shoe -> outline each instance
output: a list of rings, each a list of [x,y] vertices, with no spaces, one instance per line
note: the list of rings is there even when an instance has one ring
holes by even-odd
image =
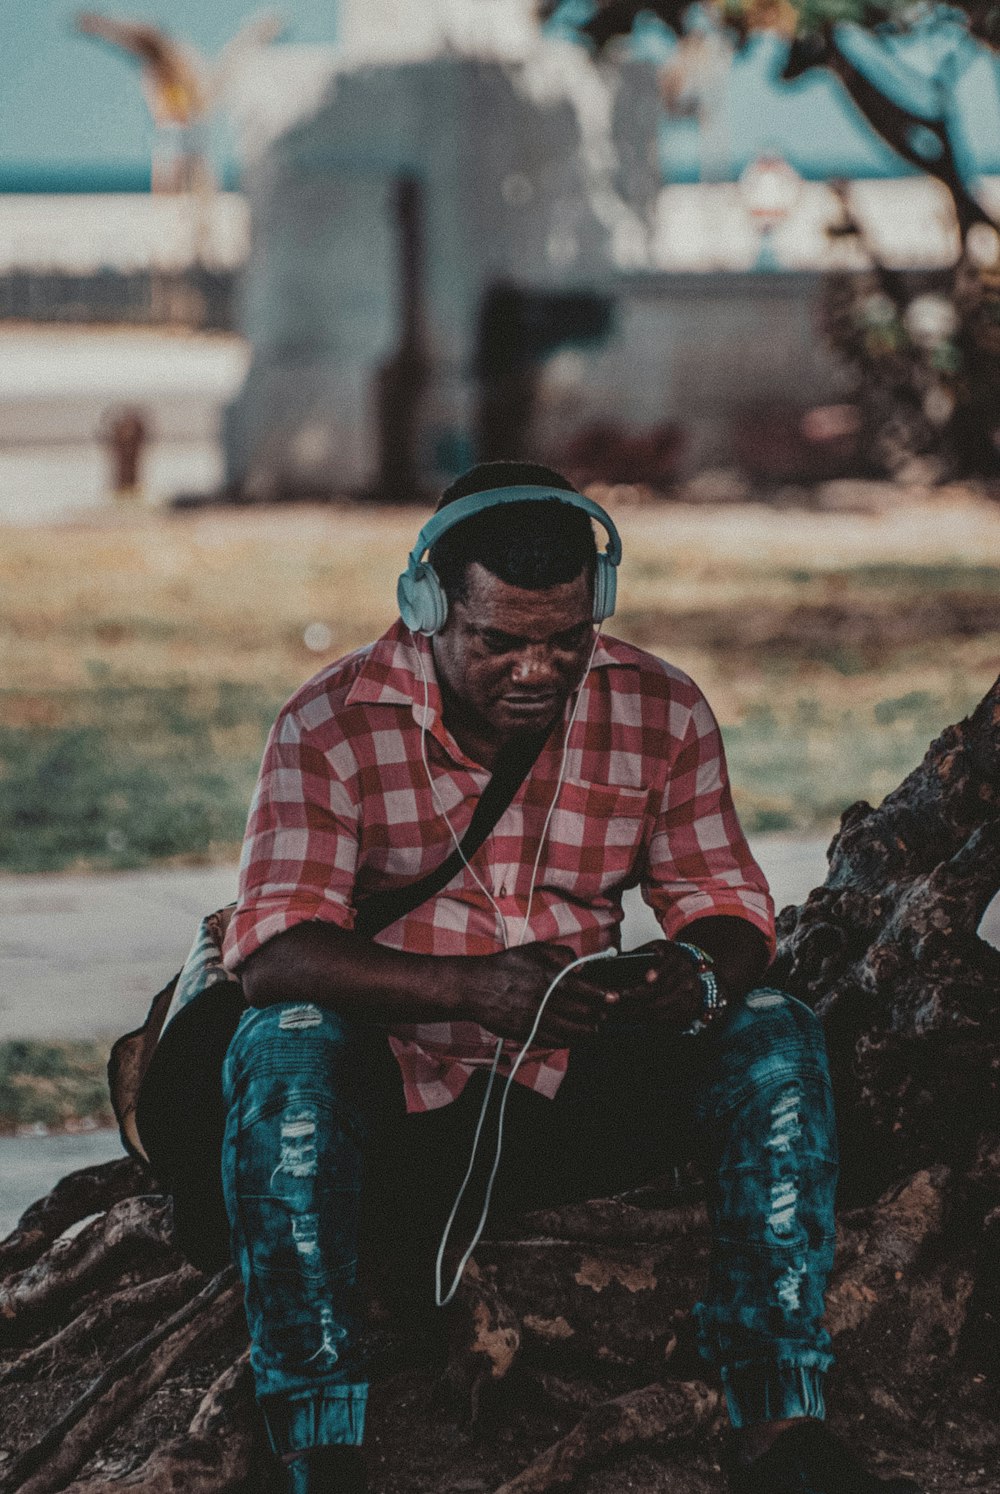
[[[283,1465],[283,1494],[368,1494],[365,1460],[361,1448],[353,1445],[336,1444],[313,1448]]]
[[[732,1494],[922,1494],[917,1485],[906,1477],[880,1479],[867,1472],[852,1452],[819,1421],[804,1419],[780,1433],[767,1451],[749,1463],[742,1461],[734,1448],[730,1449],[724,1464]]]

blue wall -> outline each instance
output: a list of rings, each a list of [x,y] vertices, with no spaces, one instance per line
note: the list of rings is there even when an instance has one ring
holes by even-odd
[[[113,50],[75,33],[71,24],[78,0],[5,0],[0,31],[0,190],[140,190],[148,187],[152,130],[138,84],[138,70]],[[810,75],[792,87],[772,82],[778,44],[766,39],[753,43],[734,65],[727,111],[734,172],[763,150],[778,150],[807,177],[896,175],[905,169],[863,122],[837,84],[821,75]],[[107,0],[94,8],[157,21],[213,54],[244,19],[260,11],[260,0]],[[1000,172],[1000,109],[995,58],[980,56],[966,70],[958,92],[970,169]],[[332,42],[336,36],[336,0],[272,0],[289,23],[287,39],[294,42]],[[663,127],[664,172],[670,180],[698,180],[698,140],[695,126],[681,123]],[[220,172],[231,183],[236,175],[233,153],[225,128],[217,126],[211,146]]]
[[[213,55],[244,21],[266,8],[261,0],[114,0],[4,0],[0,36],[0,190],[133,190],[149,188],[152,128],[138,81],[138,68],[115,50],[75,31],[72,17],[81,9],[154,21]],[[274,9],[289,21],[287,39],[296,42],[334,42],[336,35],[336,0],[274,0]],[[213,153],[226,174],[231,176],[233,152],[222,127],[214,132]]]

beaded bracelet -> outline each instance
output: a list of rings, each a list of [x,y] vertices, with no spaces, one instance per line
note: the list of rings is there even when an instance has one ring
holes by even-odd
[[[702,990],[702,1012],[689,1027],[684,1029],[684,1034],[695,1034],[705,1029],[720,1014],[726,1009],[728,1003],[719,986],[712,958],[701,948],[693,944],[681,941],[674,941],[677,948],[682,949],[691,957]]]

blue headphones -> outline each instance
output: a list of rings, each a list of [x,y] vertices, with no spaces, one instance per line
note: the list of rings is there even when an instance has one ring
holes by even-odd
[[[611,518],[598,504],[575,492],[530,485],[494,489],[466,496],[451,503],[434,515],[421,530],[405,571],[400,575],[397,586],[397,600],[402,620],[411,631],[431,635],[440,630],[446,621],[448,609],[447,598],[432,565],[422,558],[441,535],[464,520],[487,509],[504,504],[555,500],[580,510],[599,522],[609,535],[607,549],[597,555],[594,585],[593,621],[599,624],[613,614],[616,595],[616,570],[622,555],[620,536]]]

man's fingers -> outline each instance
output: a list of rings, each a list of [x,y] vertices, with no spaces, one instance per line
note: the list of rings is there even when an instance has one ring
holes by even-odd
[[[550,997],[550,1001],[571,999],[586,1005],[601,1005],[607,988],[605,983],[586,978],[578,978],[575,972],[554,988]]]
[[[590,973],[591,967],[585,965],[579,967],[556,984],[550,997],[550,1002],[571,995],[578,1000],[590,1003],[600,1003],[603,999],[606,987],[603,981],[598,975]],[[561,964],[547,972],[550,983],[565,965]]]
[[[545,943],[537,943],[522,946],[524,953],[550,967],[555,971],[563,968],[572,963],[577,956],[571,947]]]
[[[543,1019],[535,1041],[537,1046],[567,1046],[581,1038],[593,1036],[599,1026],[595,1019],[580,1021],[555,1014],[550,1017],[546,1014]]]
[[[556,986],[556,993],[573,991],[587,1000],[601,1002],[609,988],[608,982],[614,979],[614,962],[609,958],[606,963],[597,961],[580,965]],[[550,980],[580,957],[574,951],[566,946],[544,944],[525,946],[525,951],[543,967]]]
[[[549,999],[544,1012],[550,1014],[579,1023],[594,1024],[604,1004],[603,1000],[581,1000],[567,994],[562,1000],[557,1000],[558,992]]]
[[[611,993],[599,988],[563,991],[558,988],[549,999],[545,1010],[553,1009],[571,1014],[580,1019],[593,1021],[619,1003],[618,993]]]
[[[543,944],[524,946],[526,952],[550,969],[553,976],[580,958],[576,952],[567,946]],[[589,979],[594,979],[593,971],[599,962],[589,962],[578,967],[568,979],[572,980],[582,977]]]
[[[577,1037],[593,1034],[598,1028],[602,1001],[591,997],[581,998],[578,994],[557,989],[550,997],[544,1008],[539,1031],[551,1030],[558,1033],[564,1043],[568,1037]]]

